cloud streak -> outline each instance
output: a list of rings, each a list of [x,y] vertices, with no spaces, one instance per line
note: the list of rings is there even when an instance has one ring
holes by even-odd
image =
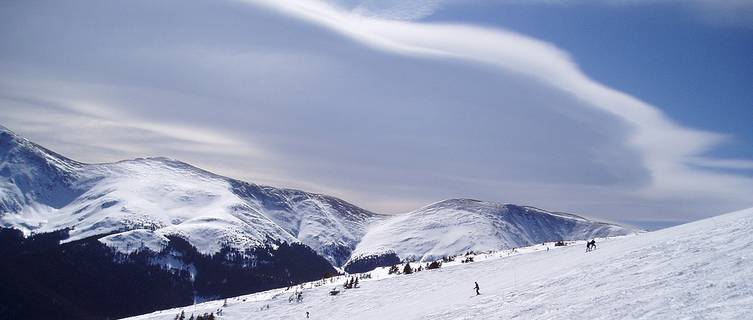
[[[615,220],[687,220],[753,205],[748,196],[753,189],[751,178],[719,169],[749,170],[748,160],[706,158],[705,153],[728,138],[676,125],[652,105],[588,78],[566,52],[545,42],[505,30],[380,18],[314,1],[245,1],[218,2],[131,2],[127,5],[88,2],[7,4],[0,14],[0,36],[15,45],[0,47],[0,107],[2,124],[79,161],[110,161],[138,156],[166,155],[230,176],[336,195],[373,210],[397,213],[448,197],[472,197],[534,205],[556,210],[573,211]]]
[[[418,20],[431,15],[445,4],[446,0],[331,0],[329,2],[354,14],[371,17],[394,20]]]
[[[283,2],[259,1],[263,4],[277,8],[287,13],[328,27],[379,49],[400,54],[459,59],[487,64],[495,67],[529,76],[583,100],[590,106],[616,115],[633,129],[628,144],[640,150],[645,164],[652,176],[652,185],[643,191],[648,194],[658,193],[665,194],[704,193],[710,185],[722,188],[727,185],[745,186],[749,191],[750,181],[730,176],[701,172],[689,166],[685,158],[696,157],[695,163],[741,163],[740,161],[707,159],[700,156],[725,139],[722,135],[684,128],[672,122],[656,108],[636,98],[589,79],[563,51],[549,44],[511,32],[461,25],[425,24],[409,22],[382,20],[344,14],[332,8],[313,1]]]

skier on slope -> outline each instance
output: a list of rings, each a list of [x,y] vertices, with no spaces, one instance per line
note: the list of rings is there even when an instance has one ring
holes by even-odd
[[[473,282],[475,283],[475,288],[474,288],[476,292],[476,295],[480,295],[479,289],[480,289],[478,284],[477,282]]]

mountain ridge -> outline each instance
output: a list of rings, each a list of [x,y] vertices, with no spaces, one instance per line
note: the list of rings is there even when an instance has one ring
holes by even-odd
[[[313,248],[335,265],[342,264],[362,232],[363,226],[359,221],[382,216],[360,208],[334,197],[292,189],[280,189],[224,177],[175,159],[164,157],[139,158],[108,163],[90,164],[73,161],[15,134],[6,127],[0,133],[0,187],[3,191],[0,206],[0,225],[7,227],[15,227],[28,234],[72,228],[70,242],[93,235],[144,229],[142,235],[150,239],[168,235],[178,235],[186,238],[202,252],[209,253],[220,251],[220,242],[242,249],[248,246],[261,246],[272,240],[290,242],[301,242]],[[46,190],[68,195],[62,199],[47,200]],[[325,224],[339,226],[338,232],[326,232]],[[343,215],[329,213],[334,207],[343,209]],[[318,234],[304,234],[305,229]],[[350,223],[339,223],[343,218]],[[125,237],[137,242],[143,240]]]
[[[450,199],[428,205],[398,217],[374,224],[353,252],[354,257],[348,262],[359,264],[358,270],[362,270],[363,265],[357,258],[364,257],[368,260],[378,260],[381,255],[395,255],[401,259],[424,261],[436,260],[445,256],[449,253],[456,254],[472,251],[480,252],[529,246],[538,243],[566,240],[582,240],[610,236],[625,235],[636,231],[608,223],[592,221],[579,216],[570,214],[554,213],[534,207],[471,199]],[[379,265],[375,262],[365,269]]]
[[[404,214],[386,215],[368,211],[336,197],[293,189],[260,185],[222,176],[170,157],[150,157],[95,164],[88,164],[69,159],[16,134],[0,125],[0,190],[4,191],[0,199],[0,226],[19,228],[27,234],[71,228],[71,236],[67,242],[101,234],[103,242],[116,249],[128,251],[140,248],[156,251],[167,236],[181,236],[201,252],[212,254],[227,245],[238,249],[267,245],[270,241],[299,242],[310,247],[337,267],[344,266],[354,256],[379,254],[379,250],[369,249],[368,239],[398,237],[405,231],[387,234],[377,226],[393,225],[426,212],[446,214],[441,208],[477,210],[485,212],[498,207],[514,208],[543,215],[578,221],[595,226],[612,226],[615,231],[606,235],[620,235],[633,231],[613,224],[594,221],[568,213],[551,212],[533,207],[461,198],[442,200]],[[487,248],[494,244],[502,247],[520,246],[549,237],[527,237],[525,241],[496,242],[482,237],[460,237],[452,241],[471,241],[471,247],[446,246],[447,251],[416,252],[392,248],[400,259],[413,258],[436,258],[442,255],[458,254],[458,250]],[[467,218],[477,217],[488,220],[481,223],[470,221],[472,225],[489,226],[494,217],[488,213],[463,216]],[[439,219],[445,222],[444,228],[459,228],[449,219]],[[47,191],[65,196],[57,198],[47,195]],[[488,229],[494,235],[500,230]],[[474,245],[473,241],[479,241],[484,245]],[[559,234],[563,238],[569,238],[568,234]],[[377,230],[377,236],[368,234]]]

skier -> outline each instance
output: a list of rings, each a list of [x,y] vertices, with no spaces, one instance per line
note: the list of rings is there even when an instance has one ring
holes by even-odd
[[[589,252],[591,249],[591,242],[589,241],[587,241],[586,246],[586,252]]]
[[[310,312],[306,311],[306,318],[309,318],[309,313]]]
[[[475,283],[475,287],[476,295],[480,295],[479,289],[480,289],[478,284],[477,282],[473,282]]]
[[[591,250],[594,250],[596,246],[596,243],[594,238],[591,242]]]

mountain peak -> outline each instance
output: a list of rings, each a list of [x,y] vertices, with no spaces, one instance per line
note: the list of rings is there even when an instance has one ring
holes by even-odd
[[[66,171],[70,171],[74,168],[83,164],[77,162],[45,148],[17,134],[6,127],[0,125],[0,158],[5,164],[14,163],[18,165],[29,164],[34,164],[58,168]]]
[[[415,212],[428,212],[445,209],[467,210],[482,209],[490,210],[493,209],[498,209],[510,207],[523,207],[517,205],[492,201],[487,201],[469,198],[452,198],[433,203],[414,211]]]
[[[538,243],[565,240],[579,240],[629,234],[634,231],[619,226],[590,220],[574,215],[555,213],[530,207],[464,198],[444,200],[383,222],[372,228],[361,241],[352,255],[357,258],[348,264],[359,263],[358,257],[380,256],[387,249],[391,249],[394,255],[400,259],[433,260],[443,256],[457,254],[469,251],[485,251],[526,246]]]
[[[0,133],[5,133],[14,134],[11,130],[1,124],[0,125]]]
[[[452,199],[447,199],[436,202],[425,206],[424,208],[429,208],[440,207],[444,208],[449,207],[455,207],[476,204],[484,203],[485,202],[477,199],[465,198],[450,198]]]
[[[0,196],[0,213],[19,212],[25,207],[40,204],[54,208],[61,208],[77,197],[81,193],[74,185],[79,178],[77,173],[83,164],[76,162],[38,145],[18,135],[6,127],[0,126],[0,174],[0,189],[5,191]]]
[[[4,146],[8,144],[14,143],[15,144],[20,144],[27,140],[21,137],[11,130],[4,126],[0,125],[0,145]]]

